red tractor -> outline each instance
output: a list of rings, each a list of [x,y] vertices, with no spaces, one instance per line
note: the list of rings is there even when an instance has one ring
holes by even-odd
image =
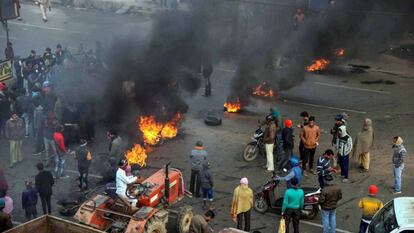
[[[139,184],[132,184],[127,188],[126,196],[132,199],[137,199],[137,206],[131,206],[130,202],[116,195],[103,195],[97,194],[83,203],[77,212],[74,217],[79,222],[105,232],[114,233],[167,233],[166,227],[170,213],[175,215],[177,220],[176,228],[178,233],[188,233],[193,215],[190,205],[174,209],[169,206],[181,200],[185,194],[183,178],[181,171],[173,168],[169,168],[170,162],[165,167],[149,177]]]

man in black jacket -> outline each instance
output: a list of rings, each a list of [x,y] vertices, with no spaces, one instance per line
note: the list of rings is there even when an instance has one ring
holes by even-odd
[[[42,205],[43,213],[46,214],[51,214],[51,203],[52,187],[54,184],[54,180],[51,172],[50,171],[46,171],[45,172],[43,163],[38,163],[36,166],[39,172],[36,176],[35,179],[35,186],[39,194]]]
[[[293,127],[292,129],[293,124],[292,120],[288,119],[286,119],[285,122],[285,126],[282,131],[283,149],[285,153],[284,156],[283,160],[280,163],[278,169],[281,170],[287,165],[293,153],[294,143]]]
[[[87,146],[87,142],[85,139],[81,139],[81,143],[82,143],[76,151],[75,155],[78,162],[79,180],[79,185],[80,191],[87,190],[88,188],[88,176],[89,168],[91,163],[92,157],[91,153],[88,147]],[[84,186],[82,185],[85,184]]]

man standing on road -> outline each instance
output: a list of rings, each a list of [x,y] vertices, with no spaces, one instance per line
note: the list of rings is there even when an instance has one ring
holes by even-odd
[[[335,116],[335,123],[333,127],[330,131],[330,133],[332,136],[332,145],[335,145],[337,141],[337,139],[339,135],[339,127],[343,125],[345,125],[345,121],[343,117],[343,115],[339,114]],[[334,155],[333,162],[333,167],[336,168],[337,166],[337,159]]]
[[[332,184],[333,176],[327,175],[323,178],[325,179],[324,183],[325,183],[320,195],[319,202],[321,209],[323,228],[323,233],[336,233],[336,210],[338,201],[342,199],[342,193],[340,188],[336,185]]]
[[[363,212],[362,215],[362,220],[361,218],[359,233],[365,233],[367,228],[371,221],[373,217],[383,206],[383,205],[382,201],[377,198],[376,197],[378,190],[377,186],[373,185],[370,185],[368,189],[369,195],[368,197],[365,197],[360,200],[358,204],[359,208],[361,208]]]
[[[51,203],[52,187],[54,184],[54,180],[51,172],[50,171],[46,171],[45,172],[43,163],[38,163],[36,166],[39,172],[35,177],[35,185],[37,192],[38,190],[39,195],[42,205],[43,213],[46,214],[51,214]]]
[[[23,191],[22,196],[22,207],[25,211],[25,215],[27,220],[29,221],[37,217],[37,209],[36,207],[38,199],[38,195],[36,190],[32,186],[32,182],[30,181],[26,181],[25,183],[26,189]]]
[[[276,134],[276,128],[275,119],[273,115],[268,115],[267,117],[266,115],[266,120],[267,126],[264,133],[264,138],[263,140],[265,144],[266,154],[267,160],[266,169],[267,167],[267,172],[273,172],[274,170],[274,156],[273,152]]]
[[[283,149],[285,153],[284,156],[283,160],[280,162],[278,171],[279,170],[282,170],[287,164],[292,156],[294,145],[294,138],[292,126],[293,125],[292,120],[288,119],[286,119],[285,122],[285,126],[282,131]]]
[[[318,142],[320,138],[320,128],[315,123],[315,118],[316,117],[313,116],[309,117],[309,124],[303,127],[303,128],[300,135],[302,141],[304,145],[304,156],[302,162],[302,164],[304,176],[307,176],[306,172],[307,168],[307,163],[309,167],[309,172],[313,174],[317,174],[316,173],[313,169],[314,157],[316,150],[316,149],[319,144]]]
[[[346,127],[347,126],[343,125],[338,128],[338,135],[336,145],[336,149],[338,158],[338,162],[341,169],[342,182],[345,183],[349,182],[348,181],[349,165],[349,156],[352,150],[353,146],[353,144],[351,136],[347,134]]]
[[[190,192],[196,197],[200,197],[200,186],[201,184],[200,173],[202,169],[202,165],[207,162],[207,153],[204,149],[202,141],[197,141],[195,147],[191,152],[190,158],[191,166],[190,190]]]
[[[368,118],[367,117],[364,121],[363,128],[361,132],[360,131],[354,141],[353,158],[354,158],[358,161],[361,172],[367,172],[369,171],[370,159],[370,152],[373,147],[374,136],[374,132],[372,126],[372,120]]]
[[[116,130],[112,129],[107,132],[107,136],[110,142],[109,145],[109,154],[110,158],[116,158],[114,159],[118,162],[123,159],[124,155],[124,144],[122,138],[119,136],[118,135]]]
[[[67,178],[70,176],[65,175],[64,172],[64,167],[66,159],[67,154],[68,152],[66,147],[64,138],[63,133],[64,128],[62,125],[58,125],[53,136],[54,140],[56,144],[56,149],[57,153],[55,157],[55,173],[56,179],[63,178]]]
[[[243,230],[249,232],[250,230],[250,221],[251,210],[253,206],[253,193],[252,189],[248,185],[248,179],[245,177],[240,180],[240,185],[235,188],[233,195],[232,205],[230,213],[233,221],[237,223],[237,229]]]
[[[308,126],[309,120],[309,116],[308,112],[304,111],[299,115],[302,117],[302,124],[298,124],[297,127],[303,129],[307,124]],[[304,161],[303,160],[304,156],[304,147],[303,142],[304,141],[300,140],[299,149],[300,160]]]
[[[51,0],[39,0],[39,4],[42,15],[42,18],[43,22],[47,22],[48,20],[46,14],[46,8],[48,8],[50,12],[51,10]]]
[[[87,190],[88,190],[88,177],[89,169],[91,162],[92,158],[92,154],[87,146],[87,142],[85,139],[81,139],[81,144],[77,150],[76,151],[75,156],[77,160],[78,165],[79,177],[79,185],[80,191]],[[82,185],[85,184],[85,186]]]
[[[393,138],[393,157],[392,157],[394,176],[394,194],[401,194],[401,184],[402,174],[404,167],[404,159],[407,153],[407,151],[404,146],[403,144],[403,140],[401,137],[397,136]]]
[[[290,181],[291,185],[285,192],[283,200],[282,211],[282,215],[285,219],[286,223],[286,233],[289,233],[289,227],[291,220],[293,224],[294,233],[299,233],[299,221],[302,208],[303,210],[304,202],[304,192],[302,189],[298,188],[298,181],[295,177]]]
[[[318,161],[317,162],[317,170],[318,180],[320,185],[320,189],[324,187],[324,177],[327,175],[331,175],[331,173],[335,170],[330,166],[330,162],[334,156],[334,152],[330,149],[327,149],[323,155],[319,157]]]
[[[10,144],[10,168],[12,168],[18,161],[19,163],[23,161],[21,149],[22,147],[22,141],[24,133],[24,123],[22,119],[18,117],[17,113],[13,113],[10,119],[6,122],[5,131],[6,138],[9,140]]]

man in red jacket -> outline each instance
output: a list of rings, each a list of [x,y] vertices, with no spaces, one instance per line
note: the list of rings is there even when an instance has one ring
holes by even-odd
[[[64,127],[61,125],[57,125],[53,137],[56,144],[56,149],[57,153],[55,157],[55,175],[56,179],[63,178],[67,178],[70,176],[64,175],[64,167],[66,154],[68,153],[65,143],[64,137],[62,131],[63,133]]]

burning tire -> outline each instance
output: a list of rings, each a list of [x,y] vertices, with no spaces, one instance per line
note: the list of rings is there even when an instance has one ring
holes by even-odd
[[[247,144],[243,152],[243,159],[248,162],[250,162],[256,159],[259,154],[259,149],[257,145],[252,143],[248,143],[250,144]]]
[[[145,226],[145,233],[164,233],[168,232],[166,230],[165,224],[161,221],[160,220],[151,218],[152,219],[149,219]]]
[[[217,126],[222,124],[222,119],[220,117],[216,116],[209,115],[204,118],[204,120],[205,124],[211,126]]]
[[[268,203],[266,201],[263,196],[256,196],[254,200],[253,206],[256,211],[263,214],[266,213],[269,207]]]
[[[189,206],[185,206],[181,208],[178,214],[177,221],[177,229],[179,233],[187,233],[190,231],[190,227],[193,216],[193,211],[191,207]]]

